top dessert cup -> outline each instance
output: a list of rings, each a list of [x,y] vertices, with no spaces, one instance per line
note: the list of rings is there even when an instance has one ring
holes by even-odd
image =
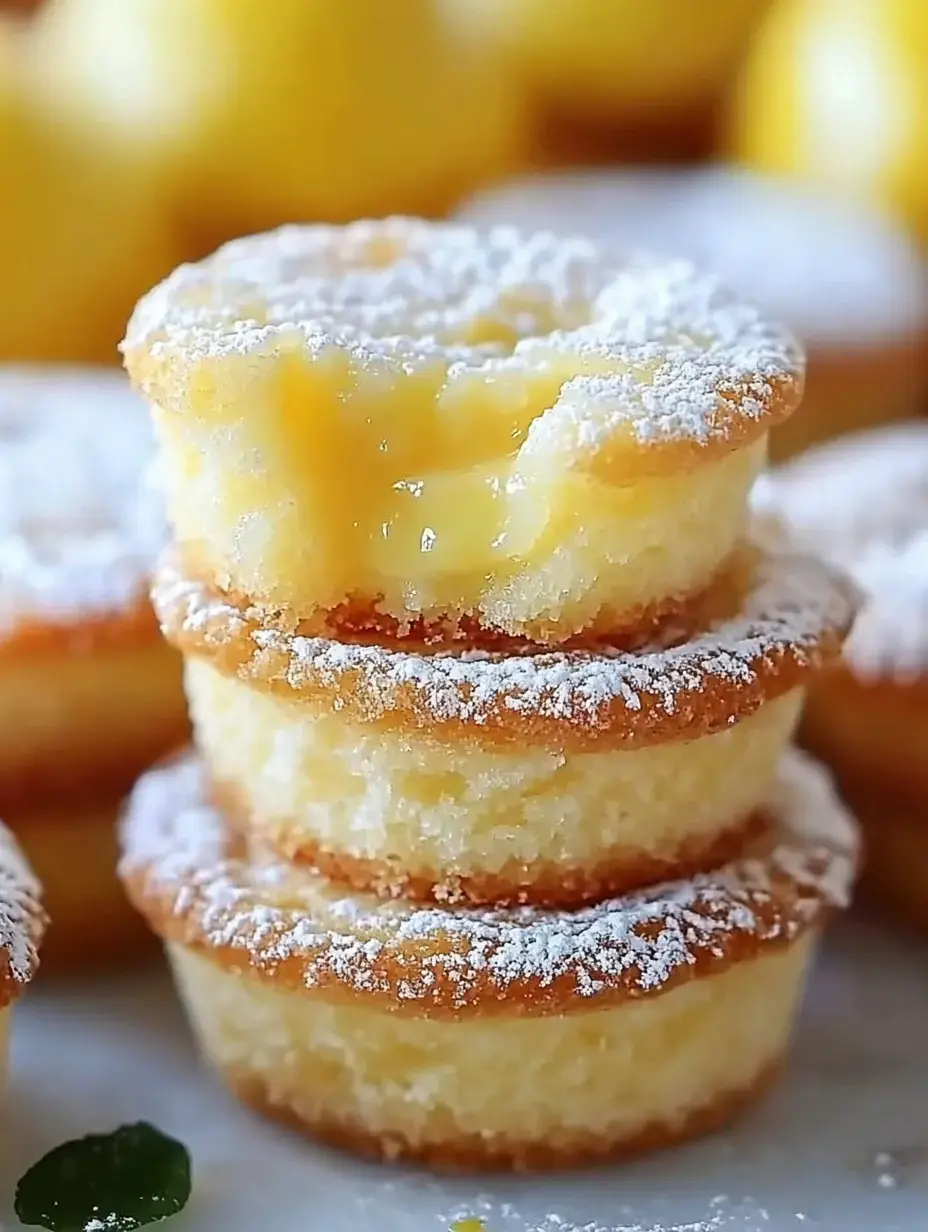
[[[230,244],[199,265],[183,267],[139,303],[124,344],[127,368],[154,409],[175,536],[195,571],[219,588],[326,635],[406,633],[564,642],[592,631],[631,643],[648,639],[659,623],[680,618],[722,569],[744,531],[747,491],[765,456],[766,432],[790,414],[802,395],[802,358],[791,338],[686,262],[610,256],[586,241],[395,219],[333,227],[292,228]]]
[[[462,206],[458,216],[473,224],[549,228],[560,234],[580,232],[604,243],[679,253],[721,274],[732,286],[796,332],[809,356],[803,408],[772,436],[771,453],[778,458],[793,454],[817,441],[917,413],[928,392],[928,293],[922,255],[902,227],[876,211],[803,184],[721,166],[657,168],[624,168],[545,174],[515,179],[476,195]]]

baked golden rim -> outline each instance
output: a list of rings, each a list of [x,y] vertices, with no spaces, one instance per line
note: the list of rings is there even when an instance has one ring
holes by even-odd
[[[551,912],[532,907],[489,909],[421,907],[403,901],[343,896],[325,879],[285,863],[268,850],[244,850],[209,800],[203,764],[189,757],[147,774],[137,784],[123,820],[121,874],[131,899],[161,938],[200,952],[227,969],[248,972],[275,985],[338,1000],[358,999],[415,1016],[545,1015],[580,1011],[662,993],[686,981],[718,973],[764,950],[788,944],[847,901],[856,866],[857,842],[854,824],[838,802],[827,775],[799,753],[788,754],[766,810],[769,822],[761,836],[728,865],[686,881],[670,882],[572,912]]]
[[[378,600],[351,599],[334,607],[304,614],[298,620],[272,606],[252,602],[250,597],[232,587],[217,587],[235,606],[255,612],[299,634],[338,641],[491,651],[497,653],[521,653],[550,645],[566,651],[595,649],[598,644],[631,651],[696,633],[706,611],[738,560],[737,555],[724,563],[708,583],[692,593],[667,597],[660,602],[621,611],[601,610],[594,621],[582,630],[565,638],[559,622],[540,619],[531,621],[532,635],[509,633],[497,627],[484,625],[477,616],[429,619],[419,616],[402,619],[378,609]],[[177,542],[165,554],[184,575],[210,582],[210,573],[198,544]]]
[[[277,621],[186,573],[170,549],[156,572],[152,596],[166,638],[186,655],[204,658],[222,673],[316,707],[337,709],[350,721],[378,724],[389,730],[427,730],[432,737],[451,741],[465,737],[488,743],[514,741],[561,748],[633,747],[711,734],[752,713],[766,701],[805,684],[810,674],[837,656],[855,611],[856,591],[840,575],[808,557],[775,555],[751,548],[705,601],[703,632],[676,647],[632,653],[598,644],[595,650],[510,653],[443,651],[400,640],[391,646],[361,641],[350,643],[304,636],[285,614]]]
[[[801,402],[804,366],[800,349],[788,333],[764,322],[756,311],[684,262],[620,256],[589,241],[499,227],[485,230],[406,217],[331,226],[292,227],[231,242],[199,264],[182,266],[138,303],[121,349],[132,381],[145,396],[170,413],[189,414],[189,393],[201,369],[241,358],[251,365],[307,364],[337,351],[358,371],[372,370],[402,379],[412,370],[444,362],[456,372],[521,374],[526,386],[551,363],[563,370],[562,396],[579,379],[588,407],[610,406],[601,434],[570,412],[565,421],[578,465],[607,466],[616,479],[674,472],[744,445],[784,420]],[[366,295],[359,294],[358,282],[371,282]],[[410,264],[418,274],[411,294]]]
[[[358,1127],[332,1121],[308,1123],[293,1111],[269,1100],[265,1085],[254,1076],[223,1069],[223,1079],[240,1101],[262,1115],[334,1149],[372,1160],[419,1163],[442,1172],[504,1171],[537,1172],[567,1169],[632,1158],[714,1132],[759,1101],[774,1084],[782,1067],[782,1060],[768,1066],[748,1087],[723,1093],[709,1105],[690,1114],[681,1125],[673,1127],[657,1122],[633,1137],[615,1140],[589,1133],[577,1133],[569,1146],[481,1138],[476,1135],[451,1142],[438,1142],[415,1149],[399,1136],[373,1135]]]
[[[0,1008],[18,998],[35,975],[39,964],[38,952],[48,921],[41,899],[41,888],[12,832],[0,822]]]
[[[760,814],[747,817],[706,839],[689,838],[672,853],[659,857],[643,853],[619,855],[590,867],[565,867],[550,862],[516,863],[495,874],[460,875],[422,867],[411,873],[387,862],[330,850],[308,840],[305,829],[282,822],[260,824],[260,834],[281,856],[343,885],[380,896],[424,902],[570,907],[612,896],[668,879],[683,879],[734,860],[742,849],[765,830],[765,820]],[[208,793],[234,833],[245,843],[256,827],[235,785],[212,781]]]
[[[142,589],[134,602],[126,609],[105,614],[99,613],[89,614],[79,618],[68,612],[58,620],[37,614],[25,614],[10,628],[4,629],[0,635],[0,667],[5,659],[21,660],[27,657],[44,657],[48,655],[62,655],[86,657],[105,649],[143,646],[159,639],[158,623],[153,613],[147,593]]]

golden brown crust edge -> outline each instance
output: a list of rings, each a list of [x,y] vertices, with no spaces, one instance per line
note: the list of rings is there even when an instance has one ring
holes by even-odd
[[[683,843],[657,857],[640,851],[615,853],[588,867],[567,867],[549,862],[510,865],[495,874],[456,875],[422,867],[412,868],[323,848],[319,843],[311,841],[300,827],[284,820],[273,822],[257,821],[243,804],[239,788],[212,780],[210,796],[226,818],[231,829],[244,839],[253,837],[270,846],[285,859],[323,875],[335,883],[383,897],[430,903],[506,906],[525,905],[562,909],[582,906],[662,881],[686,879],[735,859],[747,843],[761,835],[766,823],[760,813],[744,818],[706,837],[687,837]]]
[[[0,637],[0,670],[5,660],[20,663],[26,658],[67,657],[87,658],[103,650],[140,647],[156,643],[159,638],[158,623],[147,595],[141,593],[135,603],[125,610],[104,614],[55,620],[25,615]]]
[[[616,668],[622,655],[602,658],[603,649],[562,653],[540,649],[537,655],[489,656],[502,665],[489,689],[483,687],[483,664],[462,656],[442,678],[423,682],[438,661],[434,651],[399,638],[392,647],[316,639],[269,623],[261,612],[186,574],[175,553],[167,552],[157,572],[152,595],[166,638],[185,655],[205,659],[218,671],[260,689],[320,710],[337,709],[345,719],[399,732],[423,732],[445,742],[467,739],[487,745],[517,743],[582,751],[606,747],[636,748],[682,738],[693,739],[724,729],[780,695],[805,685],[812,674],[838,657],[856,609],[856,591],[834,573],[817,564],[819,590],[830,588],[831,606],[801,635],[791,635],[788,621],[778,635],[749,639],[744,650],[717,646],[701,657],[696,640],[666,651],[670,656],[697,648],[683,672],[677,659],[664,676],[658,670],[640,686],[638,679],[653,655],[625,656],[626,669]],[[705,600],[700,625],[737,605],[756,551],[752,550]],[[533,682],[534,698],[514,692],[526,670],[538,664],[542,665]],[[601,669],[619,678],[602,688]]]
[[[163,556],[168,568],[222,595],[236,610],[252,612],[256,618],[284,632],[348,643],[382,643],[388,646],[513,653],[535,650],[596,650],[599,645],[631,651],[648,646],[670,645],[696,632],[727,591],[729,574],[738,567],[738,548],[706,584],[691,593],[668,596],[661,601],[618,612],[603,609],[589,626],[566,637],[559,623],[540,619],[526,623],[526,633],[514,634],[484,624],[473,614],[453,619],[427,619],[412,615],[406,621],[379,610],[380,596],[355,596],[334,607],[296,616],[259,602],[233,588],[219,587],[209,563],[211,555],[201,542],[175,543]]]
[[[224,1080],[240,1100],[255,1111],[335,1149],[373,1160],[417,1163],[442,1172],[504,1171],[537,1172],[568,1169],[628,1159],[711,1133],[719,1129],[763,1097],[776,1080],[782,1067],[782,1058],[768,1065],[747,1087],[722,1093],[710,1104],[691,1113],[681,1124],[675,1126],[654,1122],[631,1137],[618,1138],[565,1131],[558,1142],[525,1142],[475,1136],[440,1142],[413,1145],[399,1135],[373,1135],[361,1128],[331,1121],[309,1124],[281,1100],[272,1100],[263,1081],[253,1075],[227,1070],[222,1071]]]

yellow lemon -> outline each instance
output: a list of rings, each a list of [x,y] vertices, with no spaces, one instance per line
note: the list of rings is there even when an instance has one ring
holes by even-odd
[[[3,169],[3,191],[0,195],[0,268],[3,272],[4,307],[0,317],[0,359],[118,361],[116,347],[135,299],[176,261],[162,218],[134,174],[107,149],[94,144],[46,102],[32,74],[28,45],[20,29],[0,25],[0,165]]]
[[[456,0],[459,8],[466,11],[505,49],[512,62],[541,97],[561,110],[602,119],[624,119],[630,112],[677,111],[711,102],[720,92],[766,0],[711,0],[710,5],[691,0]]]
[[[115,128],[142,161],[155,166],[170,183],[186,217],[211,238],[260,229],[295,219],[338,219],[395,211],[436,212],[447,208],[472,183],[511,166],[522,141],[521,105],[514,85],[444,15],[440,0],[131,0],[53,0],[40,19],[41,41],[49,71],[87,119]]]
[[[756,167],[814,178],[897,211],[928,241],[928,5],[922,0],[783,0],[770,14],[747,61],[734,101],[731,127],[733,153]]]

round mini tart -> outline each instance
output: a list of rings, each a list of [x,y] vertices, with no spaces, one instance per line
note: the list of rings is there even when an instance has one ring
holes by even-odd
[[[139,929],[113,925],[129,918],[115,874],[114,824],[118,803],[142,770],[188,738],[179,656],[163,642],[147,596],[148,574],[165,537],[163,513],[154,489],[141,481],[155,449],[146,411],[122,374],[103,370],[0,367],[0,720],[4,733],[0,755],[0,811],[17,833],[28,856],[50,888],[55,921],[45,957],[53,968],[62,954],[100,959],[139,937]]]
[[[535,909],[420,908],[406,901],[347,896],[326,879],[281,861],[260,846],[245,847],[210,803],[202,764],[190,758],[146,775],[135,790],[124,821],[122,874],[130,896],[168,946],[178,983],[205,1052],[243,1099],[341,1146],[390,1158],[409,1156],[443,1166],[552,1167],[655,1147],[715,1126],[762,1089],[781,1061],[801,984],[820,926],[831,909],[846,902],[856,863],[856,833],[821,770],[791,753],[765,806],[763,830],[728,864],[688,881],[667,883],[571,913]]]
[[[38,954],[46,924],[46,914],[41,903],[41,888],[15,838],[8,828],[0,822],[0,1083],[5,1077],[7,1064],[11,1008],[33,979],[39,967]]]
[[[481,630],[558,643],[587,628],[639,636],[687,606],[722,568],[744,530],[746,493],[763,458],[768,430],[791,414],[801,396],[803,362],[794,341],[688,263],[608,256],[589,241],[391,218],[348,225],[292,228],[231,243],[199,265],[182,267],[139,303],[123,347],[132,380],[151,402],[160,441],[175,538],[217,586],[308,623],[321,635],[459,632],[472,646]]]
[[[151,565],[164,540],[163,516],[153,487],[140,484],[154,449],[143,407],[119,373],[91,369],[0,368],[0,719],[5,734],[0,751],[0,807],[8,813],[22,806],[119,797],[142,768],[184,739],[185,725],[178,656],[162,642],[146,592]]]
[[[770,441],[774,457],[790,455],[817,441],[917,413],[928,393],[928,286],[921,252],[896,224],[866,207],[784,180],[718,166],[705,168],[635,169],[538,175],[517,180],[472,198],[460,211],[462,219],[480,225],[509,224],[585,234],[606,243],[680,253],[715,271],[777,319],[787,322],[808,349],[808,374],[802,408]]]
[[[727,857],[757,821],[755,813],[793,730],[809,675],[837,655],[854,610],[851,589],[820,563],[804,558],[764,556],[746,548],[739,570],[715,596],[702,633],[677,646],[634,654],[600,646],[594,650],[481,653],[327,641],[272,625],[179,570],[177,553],[169,553],[157,573],[152,595],[166,635],[187,656],[187,686],[197,739],[212,776],[214,794],[235,826],[274,845],[279,852],[360,888],[423,899],[574,904],[660,879],[710,867]]]
[[[907,801],[923,812],[928,793],[928,623],[928,421],[913,421],[849,438],[817,450],[766,477],[755,492],[754,507],[790,544],[814,548],[853,577],[867,597],[848,641],[841,666],[814,681],[804,725],[804,739],[833,766],[852,800],[862,791],[868,799]]]

